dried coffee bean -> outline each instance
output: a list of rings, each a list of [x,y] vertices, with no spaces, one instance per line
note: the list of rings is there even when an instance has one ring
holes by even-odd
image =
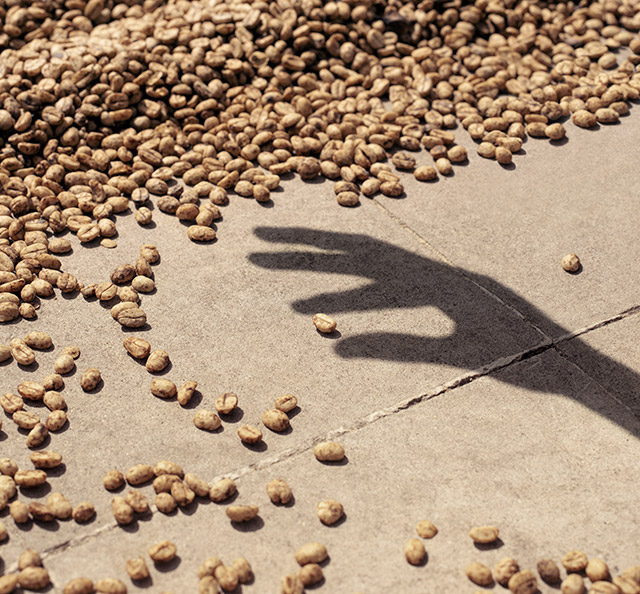
[[[146,324],[146,313],[141,309],[136,307],[124,310],[119,313],[116,320],[124,327],[129,328],[140,328]]]
[[[341,520],[344,514],[343,506],[338,501],[332,500],[325,500],[319,502],[316,507],[317,516],[324,525],[332,525]]]
[[[173,512],[177,506],[177,504],[175,500],[170,493],[165,492],[161,492],[156,495],[154,503],[159,511],[166,514]]]
[[[303,566],[312,563],[320,564],[328,558],[328,552],[325,546],[316,542],[310,542],[299,548],[295,553],[295,558],[299,565]]]
[[[304,594],[304,585],[300,577],[296,574],[290,574],[283,577],[281,583],[281,594]]]
[[[43,423],[39,422],[36,426],[33,427],[27,436],[26,443],[29,448],[34,448],[38,447],[44,443],[48,436],[48,429]]]
[[[18,559],[18,569],[22,570],[28,567],[42,567],[42,560],[40,554],[34,549],[25,549],[20,555]]]
[[[206,226],[198,225],[191,225],[187,230],[187,237],[193,241],[204,242],[208,242],[212,241],[216,239],[216,234],[215,230],[210,227]]]
[[[34,363],[36,359],[35,354],[29,346],[21,339],[14,339],[10,341],[10,347],[11,353],[18,364],[25,366],[28,366]]]
[[[128,503],[135,512],[139,514],[145,514],[149,509],[149,505],[145,495],[141,491],[133,490],[129,490],[125,498],[126,503]]]
[[[482,526],[478,527],[475,527],[470,530],[469,535],[474,542],[481,544],[490,544],[494,542],[498,539],[499,535],[499,528],[492,526]]]
[[[133,289],[140,293],[152,293],[155,289],[155,282],[150,278],[146,276],[138,275],[132,281],[131,285]]]
[[[563,257],[561,264],[564,271],[570,272],[574,272],[578,271],[581,265],[579,257],[575,254],[568,254]]]
[[[153,467],[147,464],[138,464],[133,466],[127,471],[125,476],[128,483],[133,486],[140,485],[153,479],[154,475]]]
[[[331,333],[335,331],[337,326],[337,322],[327,315],[320,313],[313,316],[313,322],[318,331],[322,333]]]
[[[589,560],[586,566],[585,571],[586,575],[592,582],[609,580],[611,576],[607,564],[603,560],[598,558],[594,558]]]
[[[123,473],[117,470],[110,470],[104,475],[103,480],[103,484],[104,488],[110,491],[115,491],[122,487],[125,481]]]
[[[243,443],[253,445],[261,441],[263,436],[259,428],[249,425],[242,425],[237,431],[237,433]]]
[[[620,589],[614,584],[607,581],[595,581],[591,586],[590,591],[589,589],[590,594],[621,594]]]
[[[176,463],[171,461],[164,460],[157,462],[153,469],[156,476],[169,475],[175,475],[181,478],[184,476],[184,472],[181,466]]]
[[[220,587],[226,592],[233,592],[238,586],[239,581],[236,573],[233,568],[220,565],[215,569],[214,574],[215,579],[218,581]]]
[[[334,462],[343,460],[345,456],[345,450],[341,445],[335,442],[320,442],[314,448],[314,454],[317,460],[322,461],[330,461]]]
[[[298,575],[299,579],[305,587],[321,583],[324,578],[323,573],[321,566],[315,563],[310,563],[305,565],[299,570]]]
[[[27,430],[31,430],[35,427],[40,423],[40,419],[36,414],[32,413],[22,410],[18,410],[12,414],[12,418],[13,422],[21,428]]]
[[[0,474],[10,476],[14,476],[18,470],[18,465],[12,459],[4,457],[6,458],[0,458]]]
[[[238,404],[238,398],[236,394],[232,393],[225,393],[216,398],[214,405],[216,410],[219,414],[231,414]]]
[[[640,583],[636,581],[629,577],[618,576],[613,578],[613,584],[617,586],[621,593],[622,594],[640,594]]]
[[[549,559],[543,559],[537,562],[537,570],[542,580],[547,583],[552,585],[557,584],[560,580],[560,571],[557,565],[553,560]]]
[[[39,383],[32,381],[28,380],[20,383],[17,387],[18,392],[22,398],[35,401],[39,401],[42,400],[45,394],[45,390],[43,386]]]
[[[270,500],[275,504],[281,504],[285,505],[293,500],[293,494],[290,487],[287,482],[282,479],[274,479],[268,483],[266,489]]]
[[[413,565],[419,565],[423,563],[427,555],[426,550],[423,543],[419,539],[413,538],[406,543],[405,548],[405,556],[408,562]]]
[[[209,497],[213,502],[219,503],[228,499],[237,493],[237,487],[234,481],[227,478],[223,478],[213,484],[209,492]]]
[[[192,473],[187,473],[184,478],[186,484],[197,496],[202,497],[206,497],[209,495],[210,487],[204,480]]]
[[[44,404],[50,410],[62,410],[66,408],[66,402],[64,398],[61,393],[54,390],[50,390],[45,393],[43,400]]]
[[[466,567],[466,574],[470,581],[480,586],[489,586],[494,582],[490,568],[478,562],[473,562]]]
[[[245,584],[249,583],[253,578],[253,574],[252,569],[250,563],[246,559],[242,558],[236,558],[232,563],[230,567],[236,574],[240,583]]]
[[[152,560],[157,563],[166,563],[172,560],[177,555],[177,548],[175,544],[168,540],[164,540],[153,545],[148,552]]]
[[[80,354],[80,350],[78,346],[73,345],[71,346],[67,346],[63,348],[62,352],[64,355],[68,355],[72,357],[74,360],[79,358]]]
[[[186,406],[190,401],[197,387],[197,382],[190,380],[182,384],[182,386],[178,389],[177,394],[177,400],[182,406]]]
[[[47,390],[60,390],[64,388],[64,379],[59,374],[50,374],[45,377],[42,383],[43,387]]]
[[[191,504],[195,498],[195,493],[186,485],[181,481],[177,481],[172,484],[171,489],[171,495],[179,506],[183,507]]]
[[[1,519],[0,522],[0,543],[5,542],[8,538],[8,534],[7,529],[4,523]]]
[[[126,569],[127,573],[131,579],[135,581],[144,580],[149,577],[149,572],[143,557],[139,557],[137,558],[128,560],[126,563]]]
[[[45,332],[37,331],[32,331],[25,336],[24,341],[29,347],[40,350],[46,350],[52,347],[53,342],[51,336]]]
[[[19,572],[18,577],[18,583],[23,589],[36,590],[36,591],[43,590],[50,584],[50,578],[47,570],[41,567],[27,567]]]
[[[297,399],[294,395],[290,394],[286,394],[281,396],[280,396],[275,399],[275,408],[285,413],[287,413],[294,409],[298,403]]]
[[[95,515],[95,509],[93,504],[89,502],[82,502],[73,509],[72,518],[78,523],[85,523],[91,520]]]
[[[110,282],[104,282],[99,284],[95,288],[95,296],[101,301],[109,301],[115,298],[117,294],[117,286]]]
[[[422,538],[430,539],[434,537],[438,532],[437,527],[431,522],[427,520],[423,520],[418,523],[416,527],[416,531],[418,535]]]
[[[512,575],[508,581],[508,587],[513,594],[534,594],[537,590],[537,579],[531,570],[523,570]]]
[[[48,469],[58,467],[62,462],[62,455],[58,453],[44,450],[30,453],[30,458],[35,467],[41,469]]]
[[[150,353],[145,366],[148,371],[154,373],[161,372],[169,365],[170,361],[168,353],[163,350],[157,350]]]
[[[24,524],[28,522],[30,518],[29,515],[29,508],[24,502],[20,501],[14,501],[10,506],[9,512],[12,518],[16,524]]]
[[[173,398],[177,393],[177,387],[172,381],[165,379],[157,378],[151,381],[150,390],[153,395],[160,398],[166,399]]]
[[[63,375],[71,372],[75,367],[75,363],[73,358],[69,355],[63,354],[57,358],[54,362],[54,369],[55,373]]]
[[[126,501],[122,496],[117,496],[113,498],[111,506],[114,517],[119,525],[128,525],[134,520],[134,510]]]
[[[7,345],[0,345],[0,363],[4,362],[8,360],[12,357],[11,350]]]
[[[196,427],[200,429],[210,431],[214,431],[218,429],[221,425],[221,421],[219,417],[212,411],[202,409],[198,411],[194,416],[193,422]]]
[[[246,505],[231,505],[226,508],[226,515],[234,522],[239,522],[239,523],[251,521],[258,515],[259,510],[258,506]]]
[[[48,416],[45,425],[49,431],[58,431],[63,428],[67,421],[67,416],[65,410],[53,410]]]
[[[631,566],[627,568],[622,572],[621,576],[627,578],[631,579],[640,584],[640,565],[636,566]]]
[[[263,414],[262,419],[263,424],[269,429],[275,432],[281,432],[287,430],[290,425],[289,417],[282,411],[275,409],[270,409]]]
[[[140,338],[134,337],[128,337],[124,339],[124,346],[128,353],[133,357],[137,359],[142,359],[146,358],[149,354],[151,349],[151,345],[145,340]]]
[[[588,563],[588,559],[584,553],[580,551],[576,550],[572,550],[565,554],[562,559],[562,564],[567,571],[568,572],[574,572],[576,573],[584,571]]]
[[[519,565],[515,559],[508,557],[500,559],[494,567],[493,572],[496,581],[501,585],[507,587],[511,578],[520,571]]]
[[[85,391],[88,392],[96,389],[102,380],[100,370],[93,368],[89,368],[83,372],[80,381],[81,388]]]
[[[94,584],[92,580],[88,578],[80,577],[71,580],[65,585],[64,589],[63,594],[94,594]]]
[[[95,588],[96,594],[127,594],[127,588],[125,584],[120,580],[115,578],[104,578],[99,580],[95,584]]]
[[[11,393],[6,393],[0,397],[0,405],[7,414],[13,415],[14,413],[23,409],[24,405],[23,399],[18,395]]]
[[[223,565],[222,560],[216,557],[211,557],[206,559],[201,564],[198,570],[198,577],[202,578],[215,575],[215,571],[218,567]]]
[[[72,518],[73,509],[67,497],[63,494],[53,492],[47,498],[46,505],[56,519],[61,520],[66,520]]]
[[[125,264],[117,267],[111,274],[110,279],[112,283],[117,284],[124,284],[130,282],[136,275],[136,270],[134,266],[129,264]]]

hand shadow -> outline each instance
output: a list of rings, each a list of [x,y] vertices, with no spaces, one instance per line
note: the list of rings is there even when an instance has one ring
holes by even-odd
[[[421,336],[418,319],[415,333],[373,332],[344,337],[334,343],[335,353],[344,358],[367,358],[416,363],[433,363],[458,367],[467,370],[476,370],[505,356],[523,351],[523,336],[531,335],[527,348],[543,345],[533,355],[553,347],[550,337],[558,338],[569,332],[555,323],[528,301],[489,277],[459,270],[443,262],[436,261],[363,234],[330,232],[305,228],[258,227],[255,231],[257,237],[271,243],[314,247],[310,250],[253,253],[249,257],[250,262],[264,268],[278,270],[304,270],[314,273],[331,273],[366,278],[370,283],[351,290],[322,293],[310,298],[293,301],[294,311],[307,315],[323,312],[333,315],[343,312],[386,310],[394,308],[438,307],[455,325],[454,331],[445,337]],[[585,397],[583,403],[640,436],[640,375],[593,349],[578,337],[570,341],[579,345],[580,358],[591,367],[606,370],[616,391],[615,396],[634,414],[624,414],[607,402],[600,403]],[[534,375],[518,373],[498,375],[499,379],[536,391],[549,392],[549,377],[543,372]]]

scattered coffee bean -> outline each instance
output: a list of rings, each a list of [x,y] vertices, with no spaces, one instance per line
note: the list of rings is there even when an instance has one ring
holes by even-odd
[[[295,558],[299,565],[303,566],[312,563],[320,564],[328,558],[328,552],[325,546],[316,542],[310,542],[299,548],[295,553]]]
[[[44,450],[30,453],[30,458],[35,467],[41,469],[48,469],[58,467],[62,462],[62,455],[58,453]]]
[[[341,445],[335,442],[320,442],[314,448],[314,454],[317,460],[322,461],[333,461],[333,462],[342,460],[345,456],[345,450]]]
[[[610,572],[608,566],[602,559],[594,558],[589,560],[586,566],[585,571],[586,575],[592,582],[601,581],[605,581],[610,579]]]
[[[134,520],[134,510],[122,496],[115,496],[112,501],[112,512],[118,524],[123,525],[128,525]]]
[[[560,571],[557,565],[553,560],[549,559],[543,559],[537,562],[537,570],[542,580],[547,583],[551,585],[556,584],[560,582]]]
[[[97,369],[93,368],[89,368],[82,373],[80,381],[81,388],[86,392],[89,392],[96,389],[102,380],[101,376],[101,372]]]
[[[177,388],[175,384],[171,381],[166,379],[160,378],[155,378],[150,385],[150,390],[153,395],[160,398],[166,399],[173,398],[177,393]]]
[[[573,573],[578,573],[584,571],[588,563],[588,559],[583,552],[576,550],[572,550],[565,554],[562,559],[562,564],[567,571]]]
[[[226,515],[234,522],[239,522],[239,523],[251,521],[258,515],[259,511],[258,506],[246,505],[231,505],[226,508]]]
[[[152,373],[157,373],[162,371],[169,365],[170,361],[169,355],[163,350],[157,350],[150,353],[146,362],[145,366],[147,370]]]
[[[322,333],[331,333],[335,331],[337,326],[337,322],[326,314],[319,313],[313,316],[313,322],[318,331]]]
[[[268,483],[266,489],[270,500],[275,504],[281,504],[285,505],[293,500],[293,494],[291,489],[287,482],[282,479],[274,479]]]
[[[281,432],[287,430],[290,425],[289,417],[282,411],[275,409],[270,409],[263,414],[262,419],[263,424],[269,429],[275,432]]]
[[[127,337],[123,343],[125,348],[129,354],[133,357],[137,359],[144,359],[150,354],[151,346],[146,340],[140,338],[132,337]]]
[[[212,501],[219,503],[233,496],[237,491],[237,487],[234,481],[227,478],[223,478],[212,485],[212,486],[209,492],[209,496]]]
[[[416,527],[416,531],[419,537],[423,538],[430,539],[437,535],[438,531],[437,527],[431,522],[427,520],[423,520],[418,523]]]
[[[305,587],[312,586],[320,583],[324,579],[323,572],[321,566],[315,563],[310,563],[305,565],[299,570],[298,575],[299,579]]]
[[[133,486],[140,485],[153,479],[154,475],[153,467],[147,464],[136,464],[127,471],[125,476],[128,483]]]
[[[562,259],[561,265],[564,271],[571,272],[575,272],[579,270],[581,264],[579,259],[576,254],[566,254]]]
[[[78,523],[85,523],[91,520],[95,515],[95,508],[93,504],[89,502],[82,502],[73,509],[72,518]]]
[[[494,582],[490,568],[485,565],[478,562],[473,562],[466,567],[466,574],[470,581],[480,586],[489,586]]]
[[[237,433],[240,438],[242,442],[247,444],[252,445],[256,444],[262,440],[263,435],[259,428],[249,425],[242,425],[237,431]]]
[[[475,527],[470,530],[469,535],[474,542],[481,544],[490,544],[494,542],[498,539],[499,535],[499,528],[492,526],[482,526],[478,527]]]
[[[152,560],[157,563],[166,563],[172,560],[177,555],[177,548],[175,544],[168,540],[164,540],[153,545],[148,552]]]
[[[65,586],[64,589],[63,594],[93,594],[95,590],[93,581],[88,578],[81,577],[70,580]]]
[[[46,350],[52,347],[53,343],[51,336],[45,332],[37,331],[31,331],[24,337],[24,341],[29,347],[40,350]]]
[[[424,545],[420,539],[412,538],[406,543],[405,548],[405,555],[406,559],[410,564],[415,565],[419,565],[424,562],[427,554]]]
[[[183,383],[180,387],[177,392],[177,399],[180,405],[185,406],[189,403],[195,392],[197,387],[197,381],[190,380]]]
[[[586,590],[583,579],[580,575],[576,573],[572,573],[563,580],[561,584],[561,594],[583,594]]]
[[[218,429],[221,425],[221,421],[219,417],[212,411],[202,409],[197,412],[194,416],[193,422],[196,427],[200,429],[210,431],[214,431]]]
[[[341,520],[344,514],[343,506],[338,501],[332,500],[325,500],[319,502],[316,507],[317,516],[324,525],[332,525]]]
[[[214,405],[218,413],[227,415],[232,413],[234,409],[238,406],[238,398],[236,394],[232,393],[225,393],[216,398]]]
[[[206,497],[209,495],[210,487],[206,481],[191,473],[187,473],[184,478],[184,481],[189,488],[199,497]]]
[[[170,493],[165,492],[161,492],[156,495],[154,503],[159,511],[166,514],[173,512],[176,508],[177,504],[175,500]]]

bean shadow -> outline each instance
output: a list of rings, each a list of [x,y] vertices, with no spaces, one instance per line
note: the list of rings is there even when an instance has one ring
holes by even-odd
[[[523,358],[531,357],[555,347],[550,338],[566,336],[569,332],[542,313],[534,304],[490,277],[462,270],[363,234],[331,232],[299,227],[259,227],[254,230],[256,236],[268,243],[288,248],[284,251],[266,251],[249,254],[249,261],[259,267],[274,270],[307,271],[311,273],[348,275],[365,279],[367,283],[351,290],[321,293],[309,298],[293,300],[292,308],[295,312],[310,316],[322,312],[335,316],[345,312],[372,312],[379,310],[436,307],[453,322],[453,331],[445,336],[426,336],[421,333],[420,322],[416,319],[414,332],[369,332],[347,336],[335,341],[332,349],[344,359],[376,359],[408,363],[427,363],[458,367],[467,371],[476,370],[503,357],[507,353],[517,353],[523,350],[523,333],[531,335],[531,349]],[[577,393],[568,382],[560,382],[544,373],[499,373],[496,379],[537,392],[560,394],[576,399],[599,414],[609,418],[640,438],[640,375],[628,367],[606,356],[577,337],[559,344],[556,348],[570,348],[579,358],[584,369],[598,369],[600,383],[615,389],[615,396],[628,410],[612,405],[612,400]],[[495,297],[510,306],[501,307]]]

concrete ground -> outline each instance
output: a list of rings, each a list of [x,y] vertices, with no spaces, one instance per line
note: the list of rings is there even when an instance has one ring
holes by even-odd
[[[98,516],[86,526],[70,521],[16,526],[6,510],[0,513],[10,539],[0,546],[0,573],[14,571],[20,550],[31,546],[41,552],[57,593],[72,577],[118,577],[132,590],[197,592],[197,567],[208,556],[249,559],[255,574],[254,582],[237,589],[247,593],[279,592],[280,577],[297,569],[293,552],[309,540],[326,544],[330,555],[320,593],[473,592],[478,589],[465,576],[466,565],[475,560],[492,567],[500,557],[511,556],[531,570],[543,556],[559,562],[566,551],[577,549],[608,562],[613,575],[640,561],[638,479],[640,468],[640,237],[636,163],[640,162],[640,120],[634,116],[596,133],[569,126],[569,141],[562,146],[529,139],[511,171],[477,157],[469,142],[471,161],[448,178],[423,185],[406,175],[404,198],[375,197],[350,210],[336,205],[331,182],[308,184],[287,180],[268,207],[233,195],[218,226],[218,241],[208,245],[192,244],[179,221],[156,210],[154,229],[139,229],[131,214],[118,217],[118,248],[76,246],[63,265],[85,283],[105,281],[115,265],[135,261],[141,243],[156,243],[162,256],[154,271],[158,291],[142,299],[150,327],[125,333],[100,303],[59,295],[42,303],[37,320],[0,326],[0,344],[35,329],[50,332],[56,348],[37,354],[37,364],[25,370],[14,362],[0,365],[2,392],[14,391],[19,381],[47,376],[63,346],[75,344],[82,350],[75,372],[65,378],[69,425],[41,447],[62,453],[65,467],[49,472],[49,486],[17,494],[26,503],[60,490],[74,503],[93,501]],[[239,491],[234,503],[259,505],[259,518],[246,525],[231,525],[222,505],[203,499],[168,516],[156,511],[123,528],[115,524],[102,478],[106,470],[171,459],[210,482],[224,475],[236,479]],[[150,374],[123,350],[122,339],[137,334],[170,353],[171,367],[160,375],[177,383],[196,379],[199,392],[187,408],[149,393]],[[258,424],[275,397],[287,393],[299,397],[289,433],[277,434],[264,428],[264,447],[244,447],[235,432],[242,423]],[[124,564],[165,538],[177,544],[179,557],[166,566],[149,563],[151,579],[133,585]],[[193,414],[230,390],[238,394],[240,407],[215,434],[194,428]],[[429,560],[417,568],[404,561],[404,546],[424,518],[437,524],[439,535],[425,542]],[[5,414],[0,433],[0,456],[11,456],[23,468],[32,468],[24,438]],[[313,458],[313,444],[328,437],[342,443],[347,453],[346,463],[325,466]],[[334,498],[344,504],[346,518],[333,528],[322,525],[314,513],[317,501]],[[272,505],[264,488],[276,476],[288,480],[296,500],[286,508]],[[467,536],[471,526],[498,525],[501,539],[497,546],[480,548]],[[100,368],[105,384],[92,395],[80,390],[79,376],[88,366]],[[339,321],[336,335],[320,336],[310,321],[316,312],[328,313]],[[570,251],[580,255],[584,270],[573,276],[560,269],[560,258]],[[152,500],[151,483],[140,488]],[[540,582],[541,593],[555,590]]]

